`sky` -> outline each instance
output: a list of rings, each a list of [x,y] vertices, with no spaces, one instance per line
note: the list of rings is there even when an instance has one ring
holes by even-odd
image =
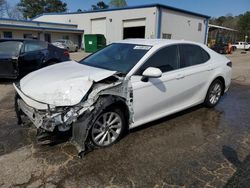
[[[164,4],[178,8],[179,8],[207,15],[212,17],[216,17],[223,16],[229,13],[235,15],[243,14],[244,12],[249,11],[250,11],[250,0],[126,0],[129,7],[130,6],[143,5],[147,4],[158,3]],[[69,12],[73,12],[79,9],[85,10],[89,10],[90,9],[92,4],[96,4],[99,0],[61,0],[67,3],[68,5]],[[14,4],[19,2],[19,0],[7,0],[10,4],[14,5]],[[109,0],[104,0],[104,2],[108,4]]]

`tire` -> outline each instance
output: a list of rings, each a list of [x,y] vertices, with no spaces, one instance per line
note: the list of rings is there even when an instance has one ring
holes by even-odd
[[[121,139],[125,132],[126,128],[125,128],[126,123],[124,114],[119,108],[115,107],[110,107],[102,112],[96,119],[94,122],[89,134],[91,142],[97,147],[99,148],[103,148],[108,147],[116,143]]]
[[[218,79],[217,79],[213,81],[209,88],[205,99],[204,104],[206,107],[211,108],[215,107],[218,103],[222,95],[224,87],[222,81]]]
[[[75,52],[78,52],[78,47],[76,47],[75,50]]]

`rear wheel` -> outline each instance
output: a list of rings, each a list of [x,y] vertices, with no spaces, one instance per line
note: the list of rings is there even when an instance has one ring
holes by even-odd
[[[100,114],[96,119],[94,123],[90,132],[90,138],[93,144],[98,147],[107,147],[119,141],[122,137],[124,133],[125,129],[125,119],[124,115],[120,109],[116,108],[109,108]]]
[[[210,108],[211,108],[217,105],[222,95],[223,91],[223,83],[218,79],[216,79],[210,86],[207,93],[206,98],[204,102],[205,106],[209,107]]]

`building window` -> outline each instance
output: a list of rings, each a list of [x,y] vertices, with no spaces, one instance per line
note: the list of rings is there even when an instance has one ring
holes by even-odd
[[[172,38],[172,34],[163,33],[162,36],[163,39],[171,39]]]
[[[32,34],[25,34],[24,33],[23,38],[27,38],[32,39],[33,38]]]
[[[202,31],[202,23],[198,23],[198,31]]]
[[[63,34],[62,39],[67,40],[69,40],[69,36],[68,35],[64,35]]]
[[[4,38],[12,38],[12,32],[3,32]]]

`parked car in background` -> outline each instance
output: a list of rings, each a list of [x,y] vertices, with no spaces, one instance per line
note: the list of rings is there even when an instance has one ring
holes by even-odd
[[[49,65],[69,60],[69,54],[68,50],[58,48],[46,42],[36,40],[24,39],[0,39],[0,78],[16,78],[20,76],[23,76],[33,71],[44,67]]]
[[[166,40],[132,39],[114,43],[78,62],[71,61],[56,65],[47,67],[29,74],[14,86],[18,94],[16,99],[17,115],[21,121],[22,117],[28,117],[33,124],[46,135],[55,131],[73,131],[73,142],[80,152],[84,150],[86,145],[101,147],[109,146],[118,141],[127,130],[202,103],[209,108],[217,105],[221,97],[229,88],[231,81],[232,64],[229,59],[215,52],[202,44],[184,41]]]
[[[78,45],[74,44],[71,40],[59,39],[61,40],[58,40],[52,43],[54,45],[61,48],[65,48],[69,50],[71,52],[77,52],[79,48]]]
[[[249,44],[246,42],[238,42],[232,45],[233,50],[238,50],[236,49],[245,50],[249,50],[250,48],[250,44]]]

